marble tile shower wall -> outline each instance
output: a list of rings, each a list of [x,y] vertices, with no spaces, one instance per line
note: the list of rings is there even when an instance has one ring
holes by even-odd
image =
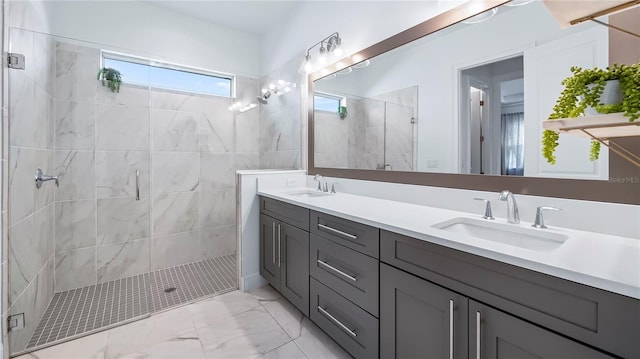
[[[259,164],[259,169],[301,169],[301,96],[302,86],[299,85],[301,76],[298,72],[299,58],[294,58],[281,67],[279,71],[275,71],[262,79],[263,87],[274,81],[280,79],[290,82],[298,82],[299,89],[279,96],[272,96],[268,101],[268,105],[260,105],[259,148],[260,155]]]
[[[337,112],[316,111],[314,114],[314,163],[316,167],[344,168],[348,168],[348,129],[349,115],[346,119],[341,119]]]
[[[348,162],[349,168],[356,169],[376,169],[377,166],[384,163],[385,110],[385,103],[381,101],[366,99],[348,99],[349,114],[347,118],[348,124]]]
[[[9,342],[13,350],[23,350],[54,293],[54,197],[55,185],[48,183],[38,190],[34,185],[33,176],[37,167],[48,173],[54,172],[53,97],[55,66],[55,44],[49,36],[37,33],[12,28],[9,34],[11,51],[24,54],[26,59],[25,70],[8,69],[8,91],[10,116],[8,140],[9,151],[8,186],[8,205],[9,209],[8,228],[9,247],[6,253],[9,269],[8,314],[25,313],[25,329],[9,332]]]
[[[57,42],[57,76],[55,130],[55,170],[61,177],[55,204],[56,291],[61,291],[235,252],[235,169],[258,169],[258,108],[238,115],[228,111],[229,99],[124,84],[119,93],[113,94],[95,80],[100,55],[98,49]],[[237,89],[240,99],[248,92],[253,96],[259,91],[258,80],[237,76]],[[136,170],[140,170],[140,200],[136,200]]]

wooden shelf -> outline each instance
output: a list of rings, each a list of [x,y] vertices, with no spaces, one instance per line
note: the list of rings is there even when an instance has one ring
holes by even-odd
[[[542,123],[545,130],[554,130],[580,137],[590,138],[599,142],[610,148],[610,150],[634,165],[640,168],[640,156],[613,142],[608,142],[609,139],[625,137],[640,137],[640,119],[632,122],[621,113],[615,113],[611,114],[603,114],[592,116],[584,116],[575,118],[547,120]]]
[[[605,141],[612,138],[640,136],[640,119],[630,122],[628,117],[624,117],[622,113],[615,113],[611,114],[604,114],[592,116],[585,116],[574,118],[547,120],[543,122],[543,129],[554,130],[585,138],[596,138]]]

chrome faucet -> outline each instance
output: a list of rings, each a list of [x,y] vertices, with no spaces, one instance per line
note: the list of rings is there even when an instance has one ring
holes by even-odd
[[[318,185],[317,190],[323,192],[328,192],[328,185],[326,181],[322,175],[318,174],[317,173],[314,177],[314,181],[318,182]]]
[[[547,210],[554,211],[558,211],[562,210],[560,208],[545,206],[540,206],[542,207],[537,207],[537,210],[534,224],[532,224],[532,227],[544,229],[548,227],[544,224],[543,211]]]
[[[519,217],[519,213],[516,201],[513,193],[507,190],[503,190],[499,196],[499,200],[503,201],[507,201],[507,215],[508,223],[518,224],[520,222]]]

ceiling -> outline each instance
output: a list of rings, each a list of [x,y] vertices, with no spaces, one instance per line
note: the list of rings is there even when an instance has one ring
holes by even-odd
[[[300,1],[293,0],[285,1],[251,0],[221,1],[215,0],[142,0],[145,2],[173,11],[231,28],[260,35],[266,32],[274,25],[286,19],[299,5]]]

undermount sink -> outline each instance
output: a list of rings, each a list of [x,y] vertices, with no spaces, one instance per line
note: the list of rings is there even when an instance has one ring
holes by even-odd
[[[432,227],[450,232],[505,244],[517,247],[534,250],[545,251],[553,250],[561,246],[568,238],[566,235],[550,232],[543,229],[537,229],[520,226],[516,224],[505,224],[493,222],[486,220],[460,217],[449,220],[433,225]]]
[[[319,191],[305,188],[306,189],[299,189],[286,192],[284,192],[284,194],[292,196],[300,197],[310,199],[308,198],[312,198],[323,197],[332,195],[332,193]]]

